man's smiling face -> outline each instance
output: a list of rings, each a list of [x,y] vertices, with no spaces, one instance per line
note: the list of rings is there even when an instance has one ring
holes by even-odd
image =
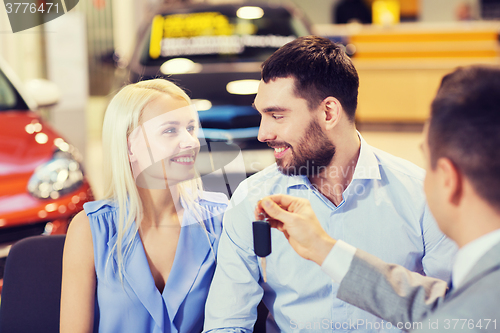
[[[294,78],[289,77],[285,78],[278,78],[267,83],[261,81],[255,101],[254,106],[262,115],[258,138],[260,142],[265,142],[274,149],[274,153],[279,170],[286,175],[295,175],[299,174],[308,176],[315,175],[324,167],[329,165],[335,153],[335,147],[330,141],[319,124],[318,117],[321,113],[316,110],[310,111],[306,100],[297,96],[294,90]]]

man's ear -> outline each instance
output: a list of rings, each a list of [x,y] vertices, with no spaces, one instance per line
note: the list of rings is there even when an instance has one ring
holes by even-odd
[[[336,97],[329,96],[322,101],[321,106],[321,110],[323,114],[323,119],[325,123],[327,130],[334,128],[340,120],[342,116],[342,107],[338,99],[334,98]]]
[[[453,205],[458,206],[463,198],[463,175],[453,162],[447,158],[443,157],[438,159],[436,167],[443,190],[443,194],[447,197],[444,198]]]

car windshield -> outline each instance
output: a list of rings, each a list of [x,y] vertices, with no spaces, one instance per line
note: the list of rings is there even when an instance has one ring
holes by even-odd
[[[198,11],[194,10],[189,13],[182,13],[159,15],[155,16],[150,26],[142,47],[141,64],[148,66],[161,66],[165,61],[175,58],[187,58],[199,63],[214,63],[240,61],[262,62],[278,48],[299,36],[307,34],[307,28],[299,19],[292,17],[289,11],[283,8],[265,8],[245,6],[239,8],[230,6],[226,7],[221,6],[213,10]]]
[[[18,96],[16,92],[1,70],[0,71],[0,111],[14,109],[17,104],[18,100]]]

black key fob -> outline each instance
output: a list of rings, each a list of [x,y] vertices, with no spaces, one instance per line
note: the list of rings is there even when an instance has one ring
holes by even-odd
[[[271,252],[271,227],[269,223],[264,220],[258,221],[253,221],[253,231],[254,251],[256,255],[262,258],[268,256]]]

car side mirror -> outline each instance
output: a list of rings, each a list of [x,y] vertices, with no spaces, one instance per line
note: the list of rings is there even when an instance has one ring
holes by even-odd
[[[61,97],[61,93],[60,90],[56,84],[48,80],[42,79],[31,79],[24,84],[25,89],[29,95],[33,98],[38,105],[38,107],[44,107],[51,106],[58,103]]]

